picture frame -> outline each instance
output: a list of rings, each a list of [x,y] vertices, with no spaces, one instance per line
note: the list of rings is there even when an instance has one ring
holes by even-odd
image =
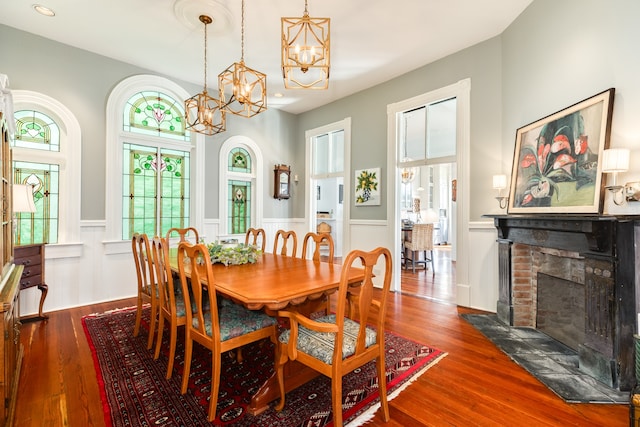
[[[381,182],[380,173],[380,168],[370,168],[368,169],[355,170],[355,206],[375,206],[381,204],[381,197],[380,186]]]
[[[604,181],[602,177],[602,152],[609,147],[615,88],[611,88],[518,129],[516,135],[509,194],[508,214],[542,213],[549,214],[597,214],[602,212],[604,199]]]

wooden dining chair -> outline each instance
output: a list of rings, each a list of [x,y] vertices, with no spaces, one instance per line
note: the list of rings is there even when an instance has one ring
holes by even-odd
[[[171,246],[171,239],[175,234],[179,238],[178,243],[187,241],[191,241],[194,243],[199,243],[200,241],[199,234],[196,228],[192,227],[180,228],[175,227],[168,230],[165,236],[166,241],[168,246]],[[174,246],[177,247],[177,244]]]
[[[257,247],[260,242],[260,250],[264,253],[266,245],[266,233],[264,229],[260,228],[249,228],[246,233],[245,240],[245,245],[253,245]]]
[[[154,359],[158,360],[159,356],[163,337],[165,319],[169,324],[169,330],[170,334],[169,345],[169,352],[166,378],[170,379],[172,375],[177,341],[178,328],[184,326],[186,322],[186,312],[183,294],[180,286],[174,286],[173,274],[170,266],[169,249],[168,244],[166,239],[156,236],[152,242],[152,250],[156,268],[156,277],[159,290],[158,327],[158,332],[155,349]]]
[[[307,253],[311,246],[313,247],[313,253],[311,256],[312,261],[321,261],[321,249],[325,247],[328,248],[328,261],[333,264],[334,256],[334,242],[332,236],[326,233],[318,233],[308,232],[303,239],[302,252],[301,259],[307,259]]]
[[[151,312],[149,332],[147,348],[151,350],[153,343],[153,339],[155,334],[159,302],[159,295],[155,278],[155,267],[153,257],[147,234],[141,233],[135,233],[132,238],[132,251],[137,273],[138,288],[136,317],[133,335],[138,336],[140,328],[143,304],[149,303],[151,307]]]
[[[334,426],[342,426],[342,377],[357,368],[372,360],[376,360],[379,393],[384,421],[389,421],[385,369],[385,346],[384,327],[387,296],[390,288],[392,264],[391,255],[388,249],[380,247],[370,252],[355,250],[348,254],[342,268],[338,296],[336,313],[313,319],[294,311],[279,311],[277,316],[289,318],[291,328],[284,331],[279,337],[279,343],[276,349],[276,360],[275,367],[281,399],[275,410],[283,410],[285,403],[284,374],[284,364],[290,360],[295,360],[313,369],[330,378],[332,382],[332,405]],[[347,294],[349,290],[349,270],[354,267],[364,268],[364,279],[360,285],[357,297],[352,303],[356,304],[355,310],[347,310]],[[375,275],[382,283],[382,290],[378,299],[374,299],[374,268],[382,260],[384,267],[384,273]]]
[[[290,256],[295,257],[297,252],[297,236],[295,231],[278,230],[276,233],[274,243],[273,254],[278,254],[285,256]],[[292,249],[290,255],[288,249],[288,244],[291,243]],[[282,245],[280,250],[277,249],[280,247],[280,242]]]
[[[276,342],[276,320],[261,311],[254,311],[228,300],[218,306],[213,270],[207,246],[201,243],[194,245],[183,241],[178,247],[178,268],[186,309],[185,346],[185,357],[181,393],[186,394],[188,386],[194,341],[210,350],[212,355],[211,366],[212,371],[211,386],[208,414],[208,420],[213,421],[216,412],[219,388],[222,353],[265,338]]]

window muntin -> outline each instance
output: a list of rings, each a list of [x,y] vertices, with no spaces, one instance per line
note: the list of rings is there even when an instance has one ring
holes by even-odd
[[[22,245],[40,243],[58,243],[59,211],[59,166],[55,164],[48,164],[18,161],[14,161],[14,183],[30,185],[33,190],[33,197],[36,213],[15,213],[16,223],[15,242]]]
[[[186,141],[190,141],[190,133],[185,131],[184,117],[185,113],[183,103],[177,101],[164,93],[157,91],[141,91],[130,97],[125,106],[123,113],[123,130],[126,132],[132,132],[146,135],[163,137]]]
[[[456,119],[457,101],[455,97],[436,102],[402,113],[402,130],[399,158],[403,162],[421,160],[434,160],[452,157],[456,155]]]
[[[312,145],[314,152],[313,156],[314,162],[312,175],[339,174],[343,172],[344,168],[344,161],[343,157],[344,147],[344,130],[339,130],[316,136],[313,138]]]
[[[183,228],[188,226],[190,211],[190,152],[152,147],[127,143],[123,143],[123,165],[122,218],[123,239],[130,239],[135,232],[145,233],[151,235],[165,235],[168,230],[173,227]]]

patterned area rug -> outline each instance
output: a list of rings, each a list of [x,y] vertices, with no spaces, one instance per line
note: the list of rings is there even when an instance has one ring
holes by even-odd
[[[194,357],[188,393],[180,395],[183,361],[183,336],[179,335],[173,374],[170,380],[165,379],[168,345],[164,345],[158,360],[153,361],[153,351],[146,349],[147,329],[142,330],[137,338],[132,335],[135,318],[135,309],[130,308],[83,317],[83,324],[94,359],[107,425],[119,426],[196,426],[211,425],[256,426],[332,426],[331,400],[331,384],[328,378],[320,376],[286,395],[287,401],[283,411],[277,413],[272,407],[256,417],[246,412],[250,397],[273,372],[273,344],[265,342],[243,347],[244,362],[239,365],[232,353],[223,358],[222,374],[216,419],[210,424],[206,418],[210,381],[211,352],[194,343]],[[389,398],[393,397],[447,354],[441,351],[390,333],[386,333],[386,357]],[[359,425],[371,418],[379,406],[375,364],[372,362],[346,376],[343,382],[343,420],[351,426]],[[143,314],[143,327],[148,328],[149,308]],[[167,341],[169,334],[165,330],[164,337]]]

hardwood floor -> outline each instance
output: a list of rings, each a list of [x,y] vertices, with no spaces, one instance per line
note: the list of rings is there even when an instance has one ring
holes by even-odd
[[[448,352],[447,356],[418,379],[390,403],[391,421],[385,424],[378,413],[368,426],[626,426],[630,423],[628,405],[567,404],[505,355],[473,327],[460,318],[458,314],[478,311],[457,307],[452,301],[452,289],[442,289],[456,280],[444,280],[446,274],[456,274],[454,269],[446,273],[445,261],[437,261],[435,277],[430,271],[417,273],[402,272],[403,292],[390,294],[387,329]],[[134,298],[50,313],[49,321],[23,324],[20,337],[25,351],[14,426],[104,426],[103,412],[92,357],[81,323],[82,315],[134,305]]]

